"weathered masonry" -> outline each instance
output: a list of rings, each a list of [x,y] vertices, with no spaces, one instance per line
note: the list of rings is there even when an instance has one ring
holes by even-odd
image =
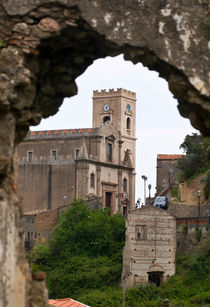
[[[176,219],[166,211],[152,206],[145,206],[140,209],[129,212],[126,223],[126,241],[123,253],[123,263],[122,282],[125,287],[131,287],[149,282],[153,282],[159,285],[169,277],[175,273],[176,238]]]
[[[92,64],[94,60],[103,57],[124,54],[126,60],[130,60],[134,63],[141,62],[150,69],[156,71],[168,81],[169,89],[177,99],[179,103],[178,107],[182,116],[189,118],[193,126],[197,128],[205,135],[210,135],[210,118],[209,55],[209,18],[210,8],[207,0],[191,1],[172,0],[158,1],[154,0],[148,1],[126,1],[96,0],[92,1],[80,0],[38,0],[34,1],[26,0],[13,1],[9,0],[1,0],[0,6],[0,160],[0,305],[5,307],[16,306],[22,307],[31,306],[36,300],[37,294],[35,285],[31,278],[23,253],[22,234],[18,231],[21,205],[17,196],[13,179],[15,170],[13,161],[16,145],[26,136],[29,126],[38,124],[42,118],[56,113],[64,98],[74,96],[77,92],[75,79],[85,71],[88,66]],[[48,301],[43,296],[43,301],[36,304],[42,306]]]
[[[125,215],[128,209],[134,209],[135,183],[135,144],[136,140],[135,136],[136,120],[136,94],[132,92],[122,89],[104,91],[94,91],[93,96],[93,128],[85,129],[58,130],[48,131],[29,132],[24,141],[18,147],[17,155],[18,165],[18,191],[23,199],[23,210],[25,213],[38,209],[54,209],[66,203],[70,204],[74,198],[82,198],[86,200],[93,199],[102,199],[103,207],[109,207],[112,213],[117,212]]]
[[[178,161],[183,158],[184,155],[178,154],[158,154],[157,156],[156,185],[156,191],[157,195],[165,195],[168,191],[173,185],[178,183],[177,178],[178,171],[177,166]]]

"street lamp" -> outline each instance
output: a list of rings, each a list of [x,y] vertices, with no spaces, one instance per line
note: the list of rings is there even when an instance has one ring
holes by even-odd
[[[150,191],[151,193],[151,186],[152,188],[151,184],[148,185],[149,193],[149,206],[150,204],[151,196]]]
[[[199,190],[197,191],[198,203],[198,216],[200,216],[200,201],[201,191]]]
[[[146,183],[147,177],[144,175],[142,175],[142,179],[144,180],[144,203],[146,206]]]

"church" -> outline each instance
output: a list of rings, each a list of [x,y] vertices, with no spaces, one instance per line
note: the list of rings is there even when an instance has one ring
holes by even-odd
[[[103,207],[110,208],[111,213],[120,213],[126,216],[127,210],[133,210],[135,206],[135,180],[136,138],[135,134],[136,126],[136,93],[121,88],[116,90],[109,90],[93,91],[93,105],[92,128],[39,131],[30,131],[22,142],[18,147],[17,153],[18,171],[17,181],[18,191],[23,200],[23,212],[26,214],[35,210],[50,210],[55,209],[63,205],[70,204],[74,198],[81,198],[85,200],[96,199],[100,199]]]

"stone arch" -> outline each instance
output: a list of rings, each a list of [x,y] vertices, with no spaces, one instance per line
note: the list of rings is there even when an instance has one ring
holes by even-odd
[[[167,80],[171,91],[179,102],[179,110],[182,115],[189,118],[193,126],[198,129],[205,135],[210,135],[209,104],[210,90],[208,86],[208,66],[209,62],[207,37],[208,33],[208,6],[202,1],[195,3],[190,7],[186,6],[181,0],[177,2],[175,7],[169,0],[163,1],[133,1],[131,6],[129,1],[125,3],[100,0],[90,1],[39,0],[35,1],[21,0],[15,3],[10,0],[0,2],[0,111],[0,145],[0,216],[4,216],[1,226],[3,230],[0,234],[0,248],[3,252],[0,261],[0,276],[6,276],[4,280],[0,280],[1,302],[4,307],[15,305],[21,306],[29,306],[30,275],[25,262],[22,249],[22,234],[17,225],[20,214],[19,201],[15,191],[15,183],[14,179],[15,167],[13,158],[16,144],[21,141],[27,132],[30,125],[38,124],[40,120],[56,113],[64,97],[76,95],[77,91],[75,80],[95,59],[107,56],[113,56],[123,53],[126,60],[130,60],[134,63],[141,62],[150,69],[158,72],[160,76]]]

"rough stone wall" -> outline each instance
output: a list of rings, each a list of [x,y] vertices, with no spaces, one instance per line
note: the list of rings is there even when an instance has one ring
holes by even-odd
[[[167,278],[175,273],[176,238],[176,219],[166,211],[152,206],[145,206],[140,209],[129,212],[126,223],[126,240],[123,255],[123,263],[122,282],[126,288],[149,282],[148,281],[148,272],[163,272],[163,280],[167,280]]]
[[[177,245],[177,254],[181,253],[182,254],[192,254],[195,250],[196,247],[204,240],[210,237],[210,218],[184,218],[182,219],[177,219],[176,225],[177,225],[176,235],[177,237],[176,243]]]
[[[24,234],[24,246],[26,250],[31,249],[35,244],[40,243],[50,238],[51,234],[55,227],[57,223],[57,221],[59,214],[59,210],[47,210],[42,212],[38,212],[40,211],[36,209],[37,213],[33,213],[25,215],[21,218],[20,222],[23,228]]]
[[[0,158],[0,214],[1,218],[0,245],[0,306],[34,306],[34,292],[30,291],[31,283],[28,270],[23,256],[21,235],[18,231],[18,223],[21,209],[15,192],[13,188],[13,156],[16,144],[22,140],[31,124],[38,124],[41,118],[54,114],[62,102],[63,97],[75,95],[77,91],[74,80],[79,75],[97,58],[125,53],[125,58],[134,62],[141,62],[150,69],[158,71],[160,76],[168,80],[170,90],[179,102],[179,110],[182,115],[189,118],[192,124],[206,135],[209,135],[210,126],[209,105],[210,88],[208,83],[209,63],[209,5],[207,0],[189,1],[156,0],[146,1],[111,1],[97,0],[93,1],[81,0],[76,1],[54,0],[21,0],[17,1],[3,0],[0,4]],[[43,293],[43,303],[47,299]],[[45,304],[40,302],[39,307]]]
[[[173,186],[173,185],[178,183],[177,178],[178,171],[177,166],[177,164],[182,155],[158,155],[157,158],[157,167],[156,172],[157,170],[156,177],[156,187],[157,195],[159,195],[162,191],[168,187]],[[180,157],[178,158],[175,157]]]
[[[197,205],[185,204],[176,204],[170,203],[169,205],[168,212],[173,215],[177,217],[197,217],[198,215],[198,207]],[[205,217],[205,216],[208,217],[210,216],[210,205],[204,205],[200,207],[200,216]]]

